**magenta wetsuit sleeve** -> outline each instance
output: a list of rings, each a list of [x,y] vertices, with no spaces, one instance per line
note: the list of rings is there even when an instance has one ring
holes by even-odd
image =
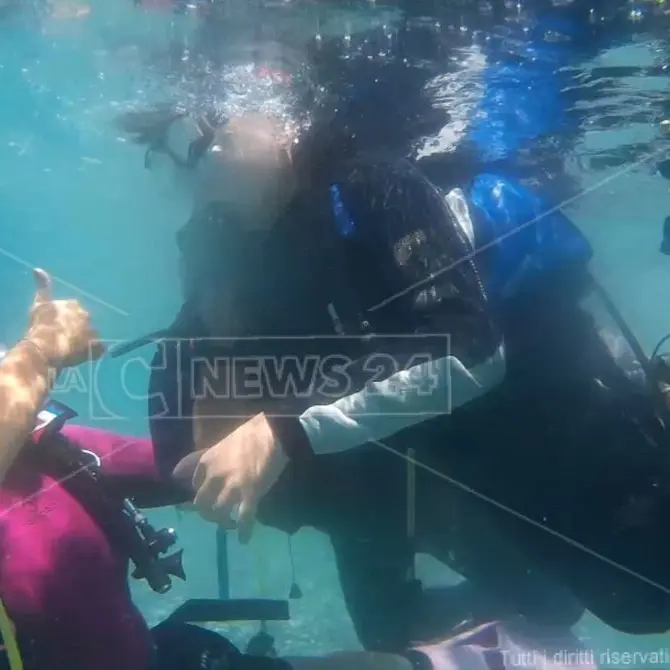
[[[100,458],[106,480],[121,497],[132,497],[140,507],[157,507],[181,503],[190,499],[189,492],[184,490],[170,479],[161,477],[154,455],[154,446],[151,439],[120,434],[102,429],[76,425],[66,425],[61,432],[71,442],[82,449],[92,452]]]

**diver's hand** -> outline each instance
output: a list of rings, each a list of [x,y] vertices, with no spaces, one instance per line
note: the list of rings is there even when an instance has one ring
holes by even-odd
[[[77,300],[54,300],[51,296],[51,278],[44,270],[34,269],[34,275],[37,286],[33,303],[30,313],[30,326],[25,340],[35,345],[49,366],[58,369],[79,364],[83,362],[96,359],[102,355],[104,349],[90,322],[90,317],[88,313]]]
[[[237,526],[240,541],[245,544],[250,538],[259,501],[270,489],[280,476],[289,461],[279,442],[275,439],[265,416],[261,414],[248,421],[211,448],[190,454],[178,464],[174,472],[175,477],[182,480],[192,472],[192,486],[196,493],[194,503],[203,518],[229,528]],[[234,507],[238,507],[236,524],[232,519]]]

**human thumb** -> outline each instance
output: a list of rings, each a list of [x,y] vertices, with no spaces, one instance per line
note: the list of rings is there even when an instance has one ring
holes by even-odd
[[[34,296],[33,307],[48,301],[51,299],[51,277],[46,271],[40,268],[34,268],[33,273],[36,284],[36,291]]]

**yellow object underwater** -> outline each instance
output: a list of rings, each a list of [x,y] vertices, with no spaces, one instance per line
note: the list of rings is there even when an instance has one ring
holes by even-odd
[[[10,670],[23,670],[23,664],[18,645],[15,632],[15,628],[1,600],[0,601],[0,633],[4,644],[4,648],[8,657]]]

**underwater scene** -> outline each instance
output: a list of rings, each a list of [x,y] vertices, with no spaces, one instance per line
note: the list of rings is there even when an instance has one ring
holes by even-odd
[[[476,606],[443,604],[445,629],[427,625],[425,642],[437,640],[467,620],[499,620],[528,606],[543,623],[571,627],[584,656],[546,656],[541,666],[670,669],[670,511],[670,444],[662,417],[670,408],[670,370],[665,361],[670,321],[670,7],[662,0],[235,0],[0,0],[0,280],[0,340],[8,349],[24,337],[34,293],[34,267],[50,273],[54,297],[80,301],[108,352],[101,359],[59,373],[49,396],[78,413],[70,423],[140,438],[179,440],[189,410],[170,418],[149,378],[170,359],[164,343],[255,338],[249,322],[270,324],[260,333],[291,342],[281,351],[324,355],[313,339],[347,336],[362,304],[365,329],[395,337],[404,305],[418,324],[411,337],[439,334],[453,351],[466,351],[449,371],[450,421],[432,441],[459,444],[442,455],[421,451],[436,409],[371,417],[371,439],[343,437],[345,447],[324,447],[334,482],[268,484],[250,542],[204,518],[190,502],[194,492],[143,511],[153,529],[173,528],[178,541],[164,554],[183,549],[184,579],[172,568],[169,588],[152,589],[146,579],[129,577],[133,600],[150,626],[161,623],[187,601],[253,599],[287,600],[291,619],[260,621],[234,608],[196,620],[244,650],[264,645],[279,658],[375,648],[376,629],[410,611],[402,597],[370,586],[395,560],[389,538],[399,526],[412,577],[429,590],[474,584]],[[221,204],[224,230],[246,225],[258,237],[303,190],[311,193],[287,229],[290,262],[277,269],[267,257],[215,229],[210,203]],[[325,445],[347,427],[363,433],[368,425],[339,404],[303,394],[297,404]],[[489,415],[477,364],[499,356],[487,343],[498,328],[504,333],[508,391]],[[228,432],[267,407],[255,390],[207,417],[223,418]],[[587,371],[593,345],[587,321],[599,336],[597,371],[569,392],[570,370]],[[337,235],[335,257],[310,221],[332,219]],[[237,309],[223,310],[216,291],[239,280]],[[298,365],[298,383],[279,364],[279,386],[285,391],[307,381]],[[462,333],[436,315],[443,306],[464,318]],[[503,667],[537,667],[513,650]],[[209,362],[203,395],[222,380]],[[351,662],[322,668],[411,668]],[[280,417],[294,414],[279,393],[274,399]],[[299,490],[286,507],[277,485]],[[402,307],[387,307],[386,279]],[[442,252],[441,215],[457,232],[445,234]],[[522,390],[524,374],[538,381],[534,391]],[[297,297],[293,287],[302,277],[310,288]],[[188,310],[217,303],[210,316]],[[346,461],[365,448],[365,463]],[[314,242],[326,257],[302,250]],[[579,316],[568,304],[579,292]],[[400,391],[383,386],[382,398]],[[532,325],[515,326],[530,313]]]

